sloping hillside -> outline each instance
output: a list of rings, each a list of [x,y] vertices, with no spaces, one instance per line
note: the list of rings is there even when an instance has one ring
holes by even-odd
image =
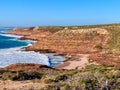
[[[88,54],[90,55],[89,60],[94,61],[100,64],[119,65],[119,61],[120,37],[120,25],[118,24],[112,24],[108,25],[104,25],[88,26],[67,26],[61,27],[63,26],[56,27],[58,26],[52,27],[53,26],[43,27],[38,27],[26,28],[18,29],[16,28],[9,33],[21,35],[25,36],[21,39],[27,39],[38,40],[36,41],[38,42],[33,45],[26,48],[27,51],[32,50],[42,52],[47,52],[47,53],[51,52],[55,52],[55,53],[67,56],[72,55],[74,56],[78,54]],[[78,60],[80,59],[75,59]]]

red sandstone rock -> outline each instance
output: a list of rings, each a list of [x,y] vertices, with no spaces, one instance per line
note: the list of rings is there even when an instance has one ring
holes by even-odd
[[[28,28],[18,29],[14,29],[11,31],[9,32],[12,34],[23,35],[24,37],[24,39],[28,39],[37,40],[37,41],[38,42],[33,45],[26,48],[26,50],[31,50],[45,52],[55,52],[59,54],[68,55],[86,54],[90,54],[90,57],[88,58],[92,59],[98,63],[103,64],[113,65],[117,65],[118,61],[114,61],[113,57],[109,57],[107,55],[106,58],[102,56],[99,57],[95,55],[97,54],[106,48],[106,44],[110,37],[109,36],[109,32],[108,34],[107,30],[99,28],[85,29],[77,29],[73,28],[71,29],[63,27],[53,28],[55,27],[38,27],[36,28]],[[52,29],[52,33],[51,31]],[[118,57],[117,55],[116,57]]]

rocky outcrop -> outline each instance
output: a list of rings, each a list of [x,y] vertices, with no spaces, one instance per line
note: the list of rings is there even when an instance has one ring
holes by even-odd
[[[25,39],[38,40],[36,41],[43,39],[41,38],[45,38],[47,36],[51,35],[51,32],[46,32],[38,29],[37,31],[36,28],[37,27],[33,27],[29,28],[15,28],[9,32],[7,33],[12,34],[25,36],[21,38],[24,39]]]
[[[16,28],[9,32],[12,34],[24,35],[24,39],[28,39],[37,40],[37,41],[34,45],[30,46],[27,47],[26,50],[31,51],[33,50],[36,51],[47,53],[54,52],[58,54],[74,56],[75,57],[76,55],[76,57],[80,54],[90,54],[90,57],[88,58],[92,57],[97,54],[107,49],[107,45],[109,38],[110,40],[110,35],[107,29],[101,28],[99,27],[98,29],[97,27],[93,28],[84,28],[84,29],[77,27],[34,27],[30,28],[24,28],[20,29]],[[98,57],[94,58],[90,58],[92,59],[98,63],[103,64],[103,61],[98,59],[101,59]],[[76,60],[80,60],[78,57]],[[108,62],[104,63],[107,64],[107,63]],[[67,60],[66,62],[68,63]],[[115,63],[117,63],[116,61]]]
[[[31,70],[36,71],[51,70],[55,70],[55,69],[50,67],[46,65],[35,64],[29,63],[16,63],[18,64],[13,64],[8,66],[4,68],[0,68],[3,70],[17,71],[27,71]]]
[[[64,29],[51,34],[52,35],[47,36],[44,38],[43,38],[32,46],[26,48],[26,50],[44,51],[48,52],[47,51],[55,52],[59,54],[69,54],[86,53],[92,53],[100,51],[98,50],[100,49],[96,49],[95,46],[100,45],[98,46],[105,47],[106,41],[108,40],[109,32],[108,34],[107,30],[103,29],[96,28],[94,29],[89,30],[85,29],[83,31],[83,29],[72,30],[70,29]],[[39,34],[42,35],[42,33]],[[103,30],[103,32],[101,31]],[[91,31],[92,30],[94,31]],[[84,34],[83,32],[84,31]]]

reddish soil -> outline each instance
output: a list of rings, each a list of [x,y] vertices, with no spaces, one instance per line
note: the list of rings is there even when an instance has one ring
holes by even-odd
[[[119,55],[111,54],[106,55],[98,53],[94,54],[91,54],[89,57],[89,59],[103,65],[117,66],[120,66],[120,59]]]
[[[17,63],[18,64],[13,64],[8,66],[4,68],[1,68],[1,69],[13,71],[27,71],[31,70],[35,71],[39,71],[44,70],[42,71],[47,70],[55,70],[55,69],[45,65],[35,64],[30,64],[32,63],[28,64],[30,63],[25,64]]]
[[[74,59],[74,62],[80,60],[80,58],[76,58],[75,60],[72,56],[77,57],[78,54],[89,54],[89,59],[87,60],[91,60],[97,62],[98,64],[115,65],[120,65],[120,61],[119,63],[118,59],[117,60],[115,59],[119,57],[117,56],[119,55],[114,56],[113,54],[110,56],[99,56],[99,53],[104,52],[102,51],[106,50],[106,44],[110,37],[109,36],[109,32],[108,34],[107,30],[99,28],[87,29],[69,29],[65,27],[58,28],[54,27],[39,27],[41,28],[35,27],[36,28],[31,27],[33,28],[21,28],[23,29],[16,28],[9,32],[11,34],[23,35],[24,37],[21,39],[27,39],[38,40],[36,41],[38,42],[33,45],[26,48],[26,50],[30,50],[42,52],[56,52],[54,53],[65,55],[67,58],[67,56],[71,56],[71,59]],[[68,60],[66,65],[66,62],[63,66],[62,64],[63,67],[67,65],[69,66],[71,64],[67,64],[69,63]],[[51,30],[54,30],[54,32],[51,32]],[[76,67],[77,69],[77,66]]]

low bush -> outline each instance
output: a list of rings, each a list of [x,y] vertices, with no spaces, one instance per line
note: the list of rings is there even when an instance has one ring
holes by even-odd
[[[23,72],[19,71],[21,72],[17,72],[17,74],[9,78],[12,80],[28,80],[37,79],[41,79],[42,76],[43,75],[37,72]]]
[[[64,81],[68,79],[68,76],[64,74],[65,75],[58,75],[55,79],[55,80],[60,81]]]
[[[96,45],[95,48],[98,49],[102,49],[104,48],[100,45]]]
[[[28,80],[37,79],[41,79],[42,78],[42,74],[39,73],[34,71],[25,72],[23,71],[5,71],[3,72],[2,72],[1,76],[0,74],[1,79],[8,80],[6,79],[15,80]]]

